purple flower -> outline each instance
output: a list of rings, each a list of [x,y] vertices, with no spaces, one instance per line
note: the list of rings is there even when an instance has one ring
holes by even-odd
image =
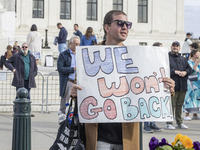
[[[150,150],[155,150],[155,149],[158,145],[159,144],[159,140],[154,137],[152,137],[149,143],[149,146]]]
[[[159,141],[159,146],[167,145],[172,146],[168,143],[167,142],[167,141],[164,137],[161,141],[160,143]]]
[[[196,142],[193,142],[193,146],[194,150],[200,150],[200,143],[198,141],[194,141]]]

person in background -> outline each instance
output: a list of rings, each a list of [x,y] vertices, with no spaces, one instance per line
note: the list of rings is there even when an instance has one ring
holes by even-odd
[[[155,132],[159,132],[163,130],[162,128],[157,127],[156,123],[154,122],[144,122],[144,125],[143,132],[148,133],[153,133],[155,130]],[[162,43],[158,42],[156,42],[152,45],[154,46],[161,47],[163,47]]]
[[[28,45],[27,43],[23,43],[22,46],[22,50],[18,53],[17,53],[4,62],[4,65],[14,73],[14,77],[12,83],[12,85],[16,87],[16,91],[20,88],[24,87],[25,88],[26,88],[28,92],[28,97],[26,98],[30,100],[30,92],[31,88],[36,88],[35,77],[37,75],[37,71],[38,69],[36,63],[35,57],[32,55],[28,49]]]
[[[177,124],[176,128],[186,129],[189,127],[184,124],[183,125],[182,116],[182,109],[186,92],[187,90],[187,82],[188,74],[189,76],[192,72],[192,69],[185,58],[184,57],[180,55],[179,50],[180,52],[180,43],[176,41],[174,41],[171,46],[171,50],[169,53],[170,72],[170,76],[175,82],[175,94],[171,99],[173,115],[175,116],[175,119]],[[173,122],[167,122],[166,125],[166,129],[171,130],[175,130],[175,128],[172,123]]]
[[[199,44],[197,43],[193,43],[190,45],[190,49],[191,51],[194,50],[198,50],[199,46]]]
[[[7,50],[4,55],[6,59],[10,59],[8,58],[12,57],[13,53],[13,47],[10,45],[8,45],[7,48]]]
[[[13,51],[13,47],[10,45],[8,45],[6,49],[7,49],[5,53],[3,53],[5,54],[1,56],[0,63],[0,70],[4,70],[3,69],[4,62],[14,55],[16,53]]]
[[[80,45],[80,40],[79,36],[75,36],[75,35],[71,37],[69,41],[69,49],[68,49],[61,53],[59,55],[57,63],[57,69],[59,73],[60,93],[61,98],[60,107],[60,112],[63,114],[65,114],[66,107],[65,104],[69,102],[70,94],[70,89],[73,83],[74,83],[76,70],[76,52],[75,49],[77,48],[75,47]]]
[[[193,74],[197,74],[197,81],[192,81],[188,80],[188,85],[187,83],[188,91],[187,90],[184,103],[184,107],[186,111],[187,111],[185,115],[184,120],[188,121],[192,120],[191,119],[189,116],[189,112],[193,112],[193,117],[191,118],[194,120],[200,120],[200,117],[196,114],[199,113],[200,103],[200,70],[200,53],[199,51],[194,49],[195,50],[192,50],[190,54],[191,58],[188,62],[193,71],[192,75]]]
[[[31,27],[29,34],[27,36],[27,42],[29,49],[29,50],[33,56],[34,56],[36,60],[36,64],[38,65],[39,64],[39,60],[41,57],[41,45],[42,47],[41,41],[42,43],[41,34],[37,31],[37,27],[34,23]]]
[[[20,52],[20,49],[21,51],[19,44],[18,46],[18,41],[15,41],[14,45],[13,46],[13,54]]]
[[[93,45],[97,44],[97,40],[96,37],[93,33],[93,28],[92,27],[88,27],[86,31],[85,36],[84,34],[81,38],[81,41],[80,46],[86,46]]]
[[[192,43],[191,39],[192,35],[191,33],[187,33],[186,36],[186,38],[184,42],[181,50],[182,56],[186,57],[187,61],[189,58],[190,50],[190,46]]]
[[[61,23],[57,23],[57,28],[60,29],[59,36],[57,37],[58,45],[58,49],[60,53],[66,50],[67,48],[67,43],[66,45],[67,40],[67,36],[68,34],[67,30],[63,27]]]
[[[81,40],[82,34],[79,30],[79,28],[78,24],[74,24],[74,28],[75,32],[73,34],[80,37]]]

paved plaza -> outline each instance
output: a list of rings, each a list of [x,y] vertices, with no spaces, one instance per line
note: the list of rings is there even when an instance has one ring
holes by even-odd
[[[39,112],[34,112],[32,113],[36,116],[31,118],[31,140],[32,150],[49,150],[50,147],[53,143],[56,137],[58,126],[58,117],[56,112],[52,112],[47,114],[43,114]],[[157,132],[146,134],[148,133],[143,133],[143,150],[148,150],[148,144],[151,137],[154,136],[158,138],[159,140],[164,137],[164,138],[168,139],[170,143],[173,141],[177,133],[181,133],[181,134],[189,136],[192,140],[199,140],[200,142],[200,127],[199,129],[200,120],[195,120],[191,121],[183,122],[190,127],[188,128],[190,129],[177,129],[172,131],[166,130],[165,129],[161,132]],[[5,150],[11,150],[12,148],[12,139],[13,119],[13,113],[11,112],[7,112],[5,113],[1,112],[0,115],[0,149]],[[165,123],[157,123],[159,127],[165,127]]]

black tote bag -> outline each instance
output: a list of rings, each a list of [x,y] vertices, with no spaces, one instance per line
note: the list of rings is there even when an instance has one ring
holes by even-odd
[[[75,98],[75,105],[74,112],[69,112],[73,109],[72,106],[72,99],[68,110],[67,116],[65,121],[61,122],[60,127],[59,127],[56,139],[53,144],[50,148],[49,150],[85,150],[85,147],[83,141],[85,141],[85,139],[84,135],[85,135],[84,131],[84,127],[83,125],[79,123],[77,109],[77,103]]]

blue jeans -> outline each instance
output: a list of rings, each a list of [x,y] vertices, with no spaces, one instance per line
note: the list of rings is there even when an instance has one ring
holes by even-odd
[[[66,50],[67,48],[67,47],[66,43],[60,43],[62,44],[58,44],[58,49],[60,53]]]
[[[144,122],[144,127],[147,126],[151,127],[150,126],[150,124],[155,124],[155,122]]]
[[[29,87],[29,80],[24,80],[24,84],[24,88],[27,89],[28,93],[28,95],[27,99],[31,100],[30,99],[30,91],[31,89]],[[17,86],[16,88],[16,92],[19,88],[22,88],[23,86]],[[19,96],[16,96],[16,100],[18,97]]]
[[[183,53],[182,56],[185,56],[186,59],[189,60],[190,53]]]

